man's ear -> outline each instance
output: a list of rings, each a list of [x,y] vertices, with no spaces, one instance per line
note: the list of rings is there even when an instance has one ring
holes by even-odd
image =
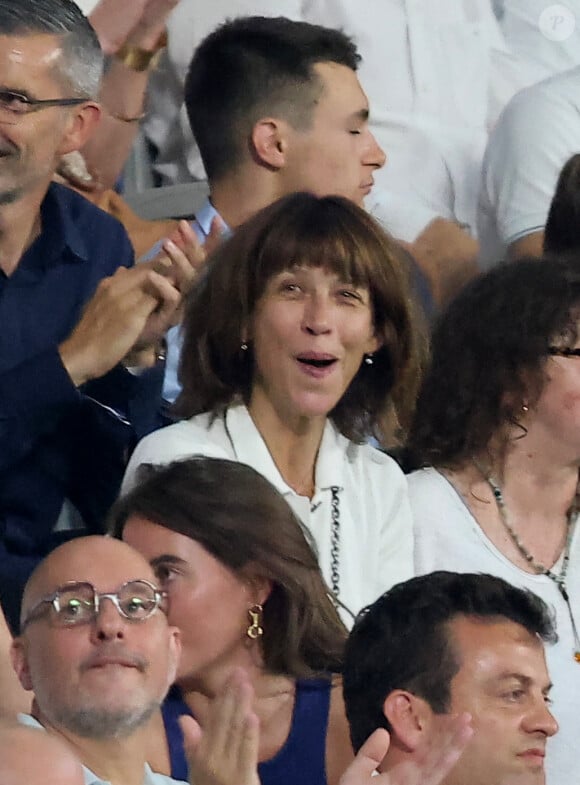
[[[286,163],[286,140],[284,130],[284,125],[279,119],[268,117],[259,120],[254,126],[251,139],[254,155],[258,162],[274,171],[283,168]]]
[[[98,103],[92,101],[88,101],[71,111],[67,121],[65,129],[59,150],[60,156],[82,148],[94,131],[101,118],[102,110]]]
[[[17,637],[12,641],[10,649],[10,655],[13,668],[23,689],[29,691],[33,690],[29,667],[25,642],[21,637]]]
[[[386,698],[383,705],[383,712],[392,729],[391,744],[407,752],[414,752],[424,740],[424,737],[430,726],[430,719],[433,713],[428,703],[424,700],[405,690],[393,690]]]

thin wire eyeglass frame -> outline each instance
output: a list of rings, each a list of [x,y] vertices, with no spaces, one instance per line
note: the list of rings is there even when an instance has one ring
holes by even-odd
[[[53,618],[55,626],[68,627],[92,623],[98,617],[101,599],[110,599],[120,616],[132,622],[141,622],[147,620],[159,609],[164,610],[162,605],[167,596],[166,592],[159,590],[155,585],[144,579],[138,579],[125,582],[115,593],[99,593],[90,582],[69,582],[59,587],[51,594],[39,600],[30,610],[21,624],[21,632],[30,623],[44,617],[47,613],[39,611],[45,606],[51,606],[55,613]],[[139,617],[128,614],[121,604],[120,596],[128,589],[127,602],[136,598],[131,596],[137,592],[130,592],[131,587],[146,588],[150,595],[141,598],[151,603],[147,608],[140,607],[144,615]],[[76,618],[64,618],[62,612],[67,609],[61,605],[61,595],[69,594],[76,589],[89,589],[91,596],[74,598],[70,599],[80,599],[82,604],[78,606],[87,611],[86,615],[80,615]]]

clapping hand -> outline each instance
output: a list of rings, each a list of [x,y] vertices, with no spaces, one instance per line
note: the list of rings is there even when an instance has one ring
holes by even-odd
[[[422,750],[410,755],[408,759],[374,777],[374,773],[387,754],[390,744],[390,734],[384,729],[378,729],[371,735],[360,749],[353,762],[341,778],[339,785],[440,785],[460,757],[473,732],[470,714],[462,714],[458,716],[440,716],[437,730],[433,734],[428,743]]]
[[[254,691],[247,675],[242,669],[235,669],[221,693],[216,695],[203,730],[192,717],[185,716],[179,719],[184,736],[184,744],[189,767],[190,782],[195,785],[260,785],[257,769],[259,738],[259,721],[253,710]]]

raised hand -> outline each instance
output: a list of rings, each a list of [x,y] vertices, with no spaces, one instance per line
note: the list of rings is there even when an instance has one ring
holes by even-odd
[[[184,744],[189,767],[189,779],[192,785],[260,785],[257,769],[259,738],[259,719],[253,711],[254,691],[244,670],[236,669],[221,692],[214,700],[203,730],[193,718],[185,716],[179,719],[184,736]]]
[[[94,295],[87,305],[80,320],[71,334],[59,347],[62,362],[76,386],[105,374],[131,352],[140,351],[156,344],[175,320],[181,300],[180,292],[169,280],[153,270],[148,263],[129,269],[122,267],[117,270],[114,275],[101,281]]]
[[[203,244],[188,222],[184,220],[180,221],[176,229],[162,244],[162,251],[150,263],[154,270],[169,278],[182,295],[186,294],[192,286],[197,274],[205,263],[207,257],[222,242],[225,229],[224,223],[217,216],[212,222],[209,234]]]
[[[180,0],[118,0],[100,0],[90,15],[90,21],[96,32],[103,49],[107,54],[113,54],[126,42],[146,49],[154,46],[164,29],[167,17]]]
[[[473,734],[470,714],[462,714],[458,716],[440,716],[437,728],[426,745],[404,761],[376,776],[372,775],[386,755],[390,744],[389,733],[384,729],[378,729],[367,740],[341,779],[339,785],[440,785],[448,773],[456,763]]]

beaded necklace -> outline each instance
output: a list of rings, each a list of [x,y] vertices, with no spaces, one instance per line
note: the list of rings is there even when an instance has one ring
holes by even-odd
[[[524,545],[517,533],[509,522],[507,509],[500,486],[492,476],[484,471],[481,465],[473,458],[474,464],[492,491],[497,507],[500,519],[514,544],[520,553],[537,574],[543,574],[555,583],[566,605],[570,619],[574,640],[574,650],[573,655],[575,660],[580,663],[580,638],[572,610],[566,583],[566,579],[570,557],[571,546],[574,532],[580,511],[578,505],[578,491],[572,504],[567,513],[567,521],[566,540],[563,553],[562,563],[559,574],[537,561]]]

